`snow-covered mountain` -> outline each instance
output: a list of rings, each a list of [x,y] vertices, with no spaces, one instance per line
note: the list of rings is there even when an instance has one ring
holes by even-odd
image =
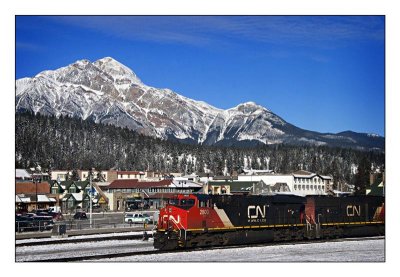
[[[269,144],[287,143],[296,144],[336,145],[371,148],[375,147],[383,149],[384,145],[384,138],[363,134],[352,133],[330,134],[322,134],[305,130],[295,127],[267,109],[252,102],[244,103],[227,110],[219,109],[201,101],[196,101],[180,95],[168,89],[160,89],[144,85],[132,70],[110,57],[107,57],[93,62],[86,60],[80,60],[72,64],[53,71],[44,71],[32,78],[24,78],[16,80],[16,112],[29,111],[46,115],[61,115],[93,120],[99,122],[128,128],[146,135],[186,142],[210,145],[246,145],[258,143]]]

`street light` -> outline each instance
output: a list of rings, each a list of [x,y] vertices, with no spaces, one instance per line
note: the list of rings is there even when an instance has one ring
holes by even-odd
[[[90,228],[92,228],[92,195],[93,191],[91,190],[93,190],[92,185],[92,176],[94,168],[93,167],[89,175],[90,189],[89,193],[90,209]]]
[[[35,177],[34,176],[33,181],[35,185],[36,191],[36,204],[35,206],[37,211],[38,209],[38,193],[37,189],[38,183],[42,182],[41,181],[40,177],[38,178],[39,177]]]

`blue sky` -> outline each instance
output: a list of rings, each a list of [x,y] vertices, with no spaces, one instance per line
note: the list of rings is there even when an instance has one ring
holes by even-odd
[[[196,17],[182,16],[104,16],[16,16],[16,78],[31,77],[44,70],[62,67],[81,59],[96,60],[106,56],[111,56],[132,69],[146,85],[162,88],[168,88],[187,97],[204,101],[219,108],[227,109],[248,101],[253,101],[265,107],[298,127],[314,131],[335,133],[348,130],[384,135],[385,119],[385,72],[385,20],[383,16],[200,16]]]

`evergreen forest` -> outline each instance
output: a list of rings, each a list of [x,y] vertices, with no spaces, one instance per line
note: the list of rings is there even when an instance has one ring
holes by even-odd
[[[245,148],[206,146],[185,144],[144,136],[126,128],[121,128],[110,125],[98,124],[91,121],[73,118],[36,115],[29,113],[16,113],[15,129],[15,168],[30,168],[38,164],[49,171],[56,169],[70,170],[96,168],[96,170],[146,170],[162,172],[201,173],[209,173],[217,175],[239,173],[246,169],[269,169],[279,173],[289,173],[301,169],[333,177],[336,186],[340,184],[353,184],[361,178],[365,180],[370,171],[377,169],[384,170],[385,154],[381,151],[363,151],[347,148],[316,146],[267,145]]]

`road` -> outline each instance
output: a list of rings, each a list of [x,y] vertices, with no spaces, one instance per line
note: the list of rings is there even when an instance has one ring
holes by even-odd
[[[126,227],[131,225],[124,222],[124,217],[127,212],[110,212],[106,213],[92,213],[92,227],[94,228],[115,227]],[[56,223],[62,224],[66,224],[68,229],[85,229],[90,228],[90,221],[89,217],[91,216],[87,212],[88,220],[73,220],[73,214],[64,215],[64,221],[59,221]],[[156,212],[154,211],[139,211],[145,213],[152,215]],[[139,223],[135,225],[140,225]]]

